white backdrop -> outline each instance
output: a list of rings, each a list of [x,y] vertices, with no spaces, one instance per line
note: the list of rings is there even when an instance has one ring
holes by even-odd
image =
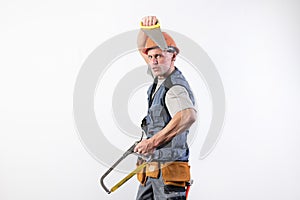
[[[2,0],[0,4],[0,129],[0,200],[35,199],[71,199],[75,200],[90,199],[134,199],[138,183],[133,179],[113,194],[107,195],[98,184],[98,178],[108,169],[99,163],[85,150],[77,134],[73,117],[73,93],[75,81],[82,64],[89,54],[99,45],[113,36],[129,30],[137,29],[139,20],[146,15],[157,15],[165,29],[170,29],[184,34],[199,44],[213,61],[222,79],[226,96],[226,118],[221,138],[213,152],[205,160],[199,160],[200,141],[196,141],[191,150],[192,175],[195,182],[190,193],[190,199],[215,200],[265,200],[300,199],[299,187],[300,183],[300,116],[300,65],[300,15],[300,1],[284,0],[275,0],[179,1],[156,1],[146,2],[129,0],[93,1],[72,1]]]

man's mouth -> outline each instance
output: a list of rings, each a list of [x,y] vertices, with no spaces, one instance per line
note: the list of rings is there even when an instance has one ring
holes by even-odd
[[[151,69],[155,72],[159,71],[159,67],[154,67]]]

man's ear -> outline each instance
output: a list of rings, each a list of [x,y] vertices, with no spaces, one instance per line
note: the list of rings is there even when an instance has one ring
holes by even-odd
[[[172,57],[172,61],[175,61],[176,59],[177,54],[175,52]]]

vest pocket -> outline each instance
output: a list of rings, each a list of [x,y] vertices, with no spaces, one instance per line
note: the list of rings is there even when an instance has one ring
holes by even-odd
[[[161,105],[157,104],[158,105],[153,105],[150,110],[150,114],[152,121],[153,125],[158,126],[164,126],[164,120],[162,114],[163,107]]]

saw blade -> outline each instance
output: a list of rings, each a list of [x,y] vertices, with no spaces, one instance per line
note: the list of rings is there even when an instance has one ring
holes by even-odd
[[[152,40],[157,44],[157,46],[163,50],[167,50],[168,48],[168,47],[162,32],[160,28],[160,24],[158,22],[156,25],[152,26],[143,26],[141,21],[140,26],[142,31]]]

